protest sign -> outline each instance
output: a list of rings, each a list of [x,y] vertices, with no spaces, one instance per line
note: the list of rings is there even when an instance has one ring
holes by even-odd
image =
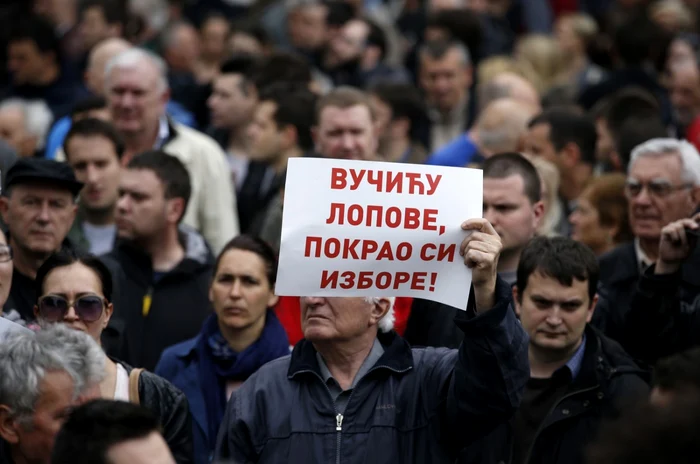
[[[482,216],[482,171],[473,169],[377,162],[307,158],[289,159],[286,179],[279,267],[276,289],[277,295],[314,296],[401,296],[429,299],[462,309],[466,309],[471,281],[471,271],[465,266],[458,247],[468,233],[460,228],[465,220]]]

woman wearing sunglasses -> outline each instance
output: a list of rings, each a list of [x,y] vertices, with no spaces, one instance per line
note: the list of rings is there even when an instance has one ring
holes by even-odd
[[[275,359],[289,354],[289,342],[285,331],[271,308],[278,302],[274,292],[274,285],[277,272],[277,255],[268,244],[258,238],[242,235],[231,240],[219,255],[215,264],[213,280],[209,292],[209,297],[215,312],[206,320],[200,333],[197,337],[166,349],[154,372],[169,380],[186,394],[192,407],[195,462],[201,464],[210,462],[215,446],[219,427],[223,419],[226,403],[231,393],[264,364]]]
[[[73,251],[62,251],[52,255],[38,270],[36,278],[37,294],[41,295],[34,309],[37,320],[41,323],[63,323],[76,330],[85,332],[100,344],[102,331],[107,327],[114,310],[112,303],[112,276],[105,264],[96,257]],[[149,372],[136,369],[105,355],[106,377],[99,386],[102,398],[138,403],[150,410],[159,418],[165,439],[178,463],[192,463],[192,451],[191,418],[186,396],[167,381]]]

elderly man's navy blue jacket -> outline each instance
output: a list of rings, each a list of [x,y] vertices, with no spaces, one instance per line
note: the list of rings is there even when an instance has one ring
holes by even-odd
[[[508,420],[519,405],[523,390],[529,376],[527,353],[527,338],[511,307],[510,286],[498,279],[495,308],[474,318],[472,300],[466,312],[459,314],[455,321],[466,336],[458,351],[439,348],[413,349],[395,333],[378,335],[385,351],[375,365],[355,386],[343,415],[338,413],[329,390],[322,378],[313,345],[305,339],[298,343],[291,355],[266,364],[232,395],[218,438],[217,457],[242,464],[251,462],[270,463],[452,463],[461,449]]]

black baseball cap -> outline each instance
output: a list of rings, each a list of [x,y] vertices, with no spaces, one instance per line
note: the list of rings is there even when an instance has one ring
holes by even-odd
[[[41,184],[45,184],[52,187],[63,188],[71,192],[76,197],[83,187],[83,183],[77,181],[71,167],[66,164],[52,160],[43,158],[19,158],[8,171],[5,180],[5,185],[2,186],[3,193],[8,191],[12,186],[30,183]]]

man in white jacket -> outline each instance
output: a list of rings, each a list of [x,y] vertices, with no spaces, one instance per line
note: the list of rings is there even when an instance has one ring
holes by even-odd
[[[206,135],[168,119],[165,110],[170,94],[167,81],[166,65],[159,57],[143,49],[135,48],[123,52],[108,62],[105,72],[106,96],[114,124],[125,139],[126,147],[123,164],[140,153],[154,149],[161,149],[179,159],[188,170],[192,185],[192,194],[183,223],[199,230],[208,242],[214,254],[218,253],[228,241],[239,233],[235,194],[231,181],[225,155],[217,143]]]

